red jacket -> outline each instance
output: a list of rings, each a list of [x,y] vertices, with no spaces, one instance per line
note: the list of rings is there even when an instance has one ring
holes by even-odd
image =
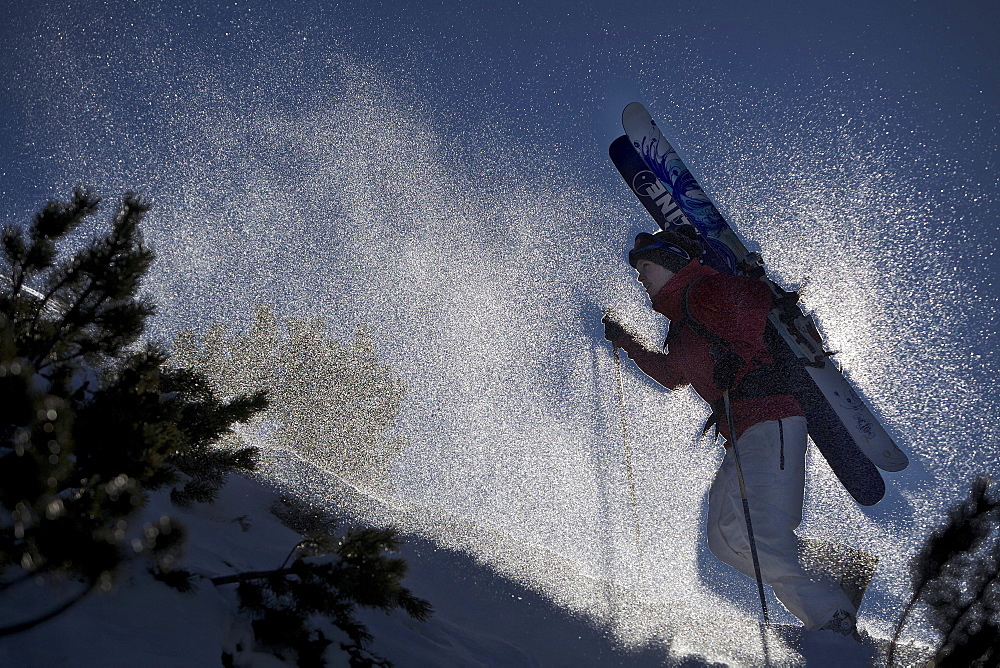
[[[673,276],[653,299],[653,308],[672,321],[683,320],[682,298],[686,287],[697,281],[690,291],[688,306],[693,317],[712,333],[728,341],[737,355],[749,362],[735,374],[734,387],[749,372],[773,361],[768,352],[764,337],[767,318],[771,308],[771,298],[769,289],[760,280],[723,274],[694,260]],[[626,334],[615,341],[645,374],[669,389],[678,389],[689,383],[705,401],[713,404],[722,398],[722,392],[713,381],[714,364],[710,352],[714,343],[685,326],[671,339],[666,353],[651,351],[643,347]],[[756,423],[805,415],[793,396],[784,394],[732,401],[732,412],[737,435]],[[726,439],[731,440],[724,416],[719,423],[719,430]]]

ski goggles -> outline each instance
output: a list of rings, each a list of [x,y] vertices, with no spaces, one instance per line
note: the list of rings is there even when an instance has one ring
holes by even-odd
[[[652,235],[647,233],[642,233],[636,237],[636,247],[629,251],[628,256],[629,264],[634,268],[641,254],[649,251],[660,250],[670,253],[688,261],[692,259],[689,253],[677,245],[670,242],[659,239]]]

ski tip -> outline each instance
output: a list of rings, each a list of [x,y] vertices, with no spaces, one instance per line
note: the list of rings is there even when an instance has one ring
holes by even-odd
[[[621,150],[621,145],[623,144],[627,145],[631,150],[631,142],[627,135],[622,135],[612,142],[609,147],[609,155],[613,156],[616,151]]]
[[[622,114],[623,124],[627,117],[637,115],[649,115],[643,104],[639,102],[630,102],[623,110]]]

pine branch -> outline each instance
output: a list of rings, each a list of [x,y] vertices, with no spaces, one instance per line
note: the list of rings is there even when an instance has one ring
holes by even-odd
[[[100,200],[81,187],[76,187],[71,202],[50,201],[35,217],[28,231],[32,242],[30,246],[25,243],[24,233],[11,226],[4,230],[3,237],[4,254],[12,269],[12,281],[15,294],[19,293],[26,277],[30,273],[36,273],[49,267],[55,254],[53,240],[61,237],[80,224],[83,219],[96,211]]]
[[[297,569],[293,567],[259,571],[250,571],[224,576],[217,576],[208,579],[213,585],[218,586],[229,584],[238,584],[296,573]]]
[[[980,477],[974,481],[968,498],[952,507],[948,514],[948,521],[930,534],[911,566],[913,595],[905,607],[893,634],[886,665],[892,665],[899,636],[916,603],[921,601],[931,609],[931,622],[941,633],[943,640],[936,650],[936,658],[945,661],[954,653],[972,649],[959,642],[966,628],[977,628],[983,623],[990,623],[984,610],[992,583],[997,579],[997,558],[1000,554],[995,533],[1000,515],[1000,500],[991,499],[988,478]],[[952,640],[954,645],[943,654]],[[957,605],[958,600],[965,600],[965,604]]]
[[[196,396],[166,393],[161,386],[166,352],[150,344],[137,353],[125,349],[140,337],[153,306],[135,295],[154,255],[143,245],[139,225],[148,206],[135,195],[126,195],[108,233],[96,236],[69,260],[57,263],[57,242],[97,208],[98,200],[79,188],[70,204],[49,203],[28,230],[6,227],[0,239],[0,263],[5,277],[0,290],[0,342],[4,347],[0,395],[0,513],[15,519],[0,529],[0,569],[11,577],[0,581],[0,595],[12,596],[11,587],[24,580],[13,567],[29,564],[33,577],[56,570],[94,585],[98,573],[115,572],[125,561],[171,553],[183,538],[183,530],[167,520],[143,528],[142,545],[136,548],[126,530],[136,511],[146,503],[149,490],[174,481],[179,472],[171,457],[205,457],[212,474],[205,477],[213,494],[225,483],[224,471],[252,467],[254,449],[214,449],[214,437],[230,432],[234,420],[260,409],[263,397],[239,398],[230,404],[207,404]],[[0,630],[3,636],[36,626],[70,608],[83,594],[33,619]],[[49,383],[31,382],[42,369]],[[26,286],[40,280],[43,294]]]
[[[955,610],[956,614],[954,619],[943,640],[936,657],[939,665],[951,652],[944,656],[941,656],[942,652],[958,633],[965,632],[962,626],[962,623],[966,616],[975,611],[989,588],[1000,580],[1000,574],[994,574],[992,578],[986,579],[972,594],[969,601],[964,605]],[[981,657],[974,657],[977,659]]]
[[[307,541],[304,540],[294,546],[290,551],[283,562],[280,568],[284,568],[287,564],[289,560],[293,557],[298,550],[305,545]]]
[[[354,617],[358,607],[389,611],[399,609],[419,621],[425,620],[432,612],[430,604],[414,596],[400,584],[407,567],[402,559],[386,557],[385,552],[396,550],[398,537],[393,529],[349,531],[338,540],[333,534],[310,535],[294,547],[279,569],[249,572],[211,578],[213,585],[237,584],[241,607],[254,615],[253,627],[257,640],[285,659],[285,651],[294,651],[299,665],[323,665],[322,652],[329,643],[320,631],[312,626],[310,619],[317,616],[325,617],[348,636],[350,642],[339,645],[349,656],[351,665],[392,665],[364,649],[372,638],[366,627]],[[329,557],[318,561],[305,561],[312,557]],[[285,564],[294,556],[295,560],[286,569]]]
[[[66,286],[76,281],[79,275],[78,267],[75,262],[70,262],[64,268],[62,274],[62,278],[57,281],[47,290],[41,294],[39,307],[35,313],[29,328],[32,332],[36,328],[42,315],[45,311],[45,306],[54,300],[56,294]],[[63,303],[58,307],[62,317],[65,317],[69,307],[67,303]]]
[[[69,322],[78,315],[84,302],[93,291],[94,286],[92,282],[69,308],[62,315],[44,347],[37,351],[35,360],[36,370],[40,370],[48,366],[63,363],[63,359],[55,358],[52,354],[53,349],[62,339]],[[41,312],[39,308],[30,326],[30,331],[35,332]]]

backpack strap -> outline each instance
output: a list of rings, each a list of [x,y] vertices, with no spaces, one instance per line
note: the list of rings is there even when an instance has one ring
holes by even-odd
[[[687,326],[699,336],[707,339],[715,345],[731,350],[733,346],[730,342],[707,329],[693,314],[690,309],[690,291],[705,277],[699,277],[687,285],[683,291],[680,305],[684,316],[678,321],[671,321],[664,345],[665,348],[671,340],[677,336],[682,328]]]
[[[681,329],[686,326],[692,329],[695,333],[703,338],[707,338],[714,343],[729,344],[720,337],[711,332],[699,321],[695,318],[691,312],[689,303],[691,290],[705,277],[699,277],[688,284],[683,291],[681,299],[682,318],[676,321],[672,320],[669,325],[667,337],[664,343],[664,348],[679,334]]]
[[[698,336],[708,340],[711,344],[710,353],[714,363],[713,376],[713,381],[718,389],[722,392],[732,390],[736,373],[748,363],[734,351],[732,343],[707,329],[693,314],[690,307],[690,294],[693,289],[704,277],[700,277],[686,286],[681,299],[681,306],[683,317],[677,328],[668,330],[668,342],[671,331],[676,336],[680,329],[685,326],[689,328]]]

